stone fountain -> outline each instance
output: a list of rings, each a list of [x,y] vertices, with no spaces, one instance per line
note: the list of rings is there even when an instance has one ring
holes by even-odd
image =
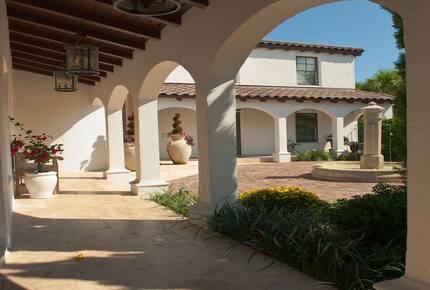
[[[384,163],[384,157],[381,152],[382,148],[382,114],[384,108],[371,101],[368,106],[363,107],[361,110],[363,114],[364,136],[363,152],[360,158],[360,162],[348,161],[327,162],[315,165],[312,171],[312,176],[317,179],[336,181],[371,182],[379,182],[400,181],[400,176],[397,171],[401,164],[399,163]]]

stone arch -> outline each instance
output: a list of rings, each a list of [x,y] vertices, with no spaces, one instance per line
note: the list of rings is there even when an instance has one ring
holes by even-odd
[[[301,107],[297,108],[290,112],[286,115],[287,119],[288,140],[295,144],[299,144],[295,151],[309,151],[314,149],[318,149],[327,150],[332,148],[328,146],[328,142],[327,140],[328,136],[333,134],[333,129],[334,121],[336,117],[328,111],[323,109],[306,106]],[[299,142],[297,139],[296,113],[317,113],[317,137],[315,142]]]
[[[230,34],[228,35],[211,62],[208,74],[212,78],[218,79],[227,77],[234,78],[244,62],[259,41],[272,30],[286,20],[304,11],[326,4],[344,1],[345,0],[280,0],[268,4],[262,8],[256,8],[255,13],[246,18],[235,27],[231,29]],[[407,11],[407,5],[402,4],[400,0],[372,0],[372,2],[386,7],[402,16],[404,11]]]
[[[108,101],[107,108],[109,110],[113,111],[122,109],[125,102],[130,93],[130,92],[126,86],[122,85],[118,85],[113,89]]]
[[[179,66],[182,66],[179,63],[171,60],[166,60],[160,62],[152,67],[146,75],[143,80],[141,84],[138,96],[138,99],[150,100],[154,100],[158,99],[159,93],[161,88],[163,84],[167,78],[173,71],[175,69]],[[188,67],[183,66],[185,69],[192,77],[195,80],[194,76],[191,73],[187,68]]]

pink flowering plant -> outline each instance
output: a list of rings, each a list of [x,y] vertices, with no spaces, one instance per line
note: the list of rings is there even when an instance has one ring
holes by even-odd
[[[11,143],[11,152],[14,157],[19,153],[22,153],[25,159],[30,160],[35,162],[37,166],[37,172],[43,172],[45,164],[50,162],[54,157],[61,155],[64,150],[63,148],[63,144],[49,144],[53,137],[44,133],[42,134],[34,134],[32,130],[25,129],[24,125],[19,122],[15,122],[14,118],[10,117],[10,120],[19,131],[19,133],[13,135],[13,139]]]

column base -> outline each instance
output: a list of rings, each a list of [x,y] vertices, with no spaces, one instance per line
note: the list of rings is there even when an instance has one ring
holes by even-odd
[[[374,287],[377,290],[430,290],[430,284],[424,284],[423,282],[408,278],[404,276],[398,279],[385,281],[375,284]]]
[[[363,169],[383,169],[384,163],[384,156],[382,155],[361,155],[360,160],[360,168]]]
[[[287,152],[277,152],[272,154],[273,160],[273,162],[278,163],[284,163],[291,162],[291,153]]]
[[[169,189],[169,183],[166,182],[162,180],[156,179],[152,180],[145,180],[131,183],[131,192],[136,195],[143,197],[145,199],[150,199],[153,194],[161,193],[162,192]]]
[[[195,205],[190,207],[189,211],[188,220],[190,223],[207,228],[207,223],[209,218],[215,213],[216,207],[206,203],[199,202]]]
[[[129,184],[132,179],[131,175],[129,174],[131,173],[129,170],[125,169],[122,169],[118,170],[109,170],[104,172],[103,175],[104,178],[111,181],[122,184]]]

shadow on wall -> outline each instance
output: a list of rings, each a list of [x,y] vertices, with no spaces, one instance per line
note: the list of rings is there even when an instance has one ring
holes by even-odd
[[[80,167],[79,169],[83,171],[99,171],[100,169],[100,164],[103,164],[105,161],[107,149],[107,142],[105,138],[105,136],[98,136],[96,142],[92,145],[93,151],[89,159],[85,160],[84,160],[80,163]]]
[[[71,93],[57,93],[52,88],[52,78],[14,70],[14,77],[21,82],[15,82],[14,91],[14,117],[35,132],[44,132],[53,136],[53,142],[64,144],[64,161],[60,162],[60,171],[65,172],[76,172],[81,170],[92,171],[96,170],[101,171],[107,168],[106,143],[103,139],[106,135],[105,118],[105,110],[101,101],[97,103],[91,103],[91,92],[88,86],[80,85],[79,91]],[[27,85],[16,85],[23,83]]]

